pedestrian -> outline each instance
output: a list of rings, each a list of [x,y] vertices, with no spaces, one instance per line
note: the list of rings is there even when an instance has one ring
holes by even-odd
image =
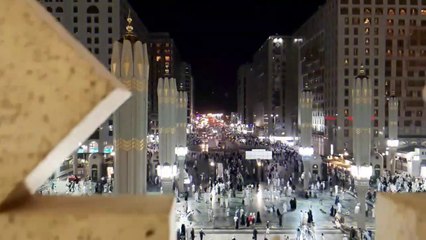
[[[190,234],[191,240],[195,240],[195,233],[194,228],[192,228]]]
[[[200,237],[200,240],[204,240],[203,239],[205,235],[205,232],[204,234],[202,227],[199,233]]]
[[[321,240],[325,240],[325,238],[324,233],[321,233]]]
[[[253,234],[252,238],[253,240],[257,240],[257,236],[258,232],[256,228],[253,229]]]

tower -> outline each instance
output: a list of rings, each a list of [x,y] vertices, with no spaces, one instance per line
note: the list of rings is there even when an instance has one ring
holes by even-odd
[[[114,192],[121,194],[144,194],[146,191],[146,178],[147,167],[146,154],[147,146],[146,142],[147,136],[147,96],[149,67],[147,49],[147,45],[139,41],[133,32],[132,19],[129,14],[127,19],[128,25],[123,39],[114,43],[111,64],[111,71],[132,93],[132,97],[123,104],[114,115],[114,126],[115,130],[114,139],[114,143],[116,151],[114,166]]]

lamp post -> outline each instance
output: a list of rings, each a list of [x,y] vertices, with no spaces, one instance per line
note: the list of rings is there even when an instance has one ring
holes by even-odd
[[[373,171],[372,166],[365,165],[363,166],[351,166],[350,171],[355,180],[355,182],[358,198],[360,205],[360,210],[358,214],[357,219],[358,227],[362,229],[365,229],[366,215],[366,206],[365,208],[366,203],[366,199],[365,197],[369,188],[369,181]]]
[[[314,151],[315,150],[311,147],[302,147],[300,148],[299,149],[299,153],[302,157],[303,164],[304,170],[304,190],[307,190],[309,187],[309,181],[311,172],[310,170],[311,166],[311,161]]]
[[[372,174],[371,159],[371,141],[372,137],[371,132],[372,100],[372,89],[370,80],[365,74],[364,67],[363,69],[362,65],[358,75],[355,79],[352,91],[352,101],[353,123],[353,154],[356,165],[351,167],[351,172],[355,180],[356,191],[360,202],[360,212],[358,215],[358,227],[365,230],[365,201],[366,193],[369,187],[369,180]]]
[[[178,189],[180,193],[184,192],[184,187],[185,171],[184,167],[186,156],[188,152],[188,151],[187,147],[181,147],[181,146],[175,148],[175,154],[177,155],[178,165]]]
[[[163,194],[173,194],[173,180],[176,175],[177,171],[176,165],[171,165],[168,163],[164,163],[163,165],[159,165],[157,168],[157,172],[161,180],[161,182]]]

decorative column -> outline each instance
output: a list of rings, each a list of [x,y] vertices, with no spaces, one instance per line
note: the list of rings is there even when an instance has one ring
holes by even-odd
[[[300,138],[301,146],[299,150],[299,154],[303,157],[302,158],[304,169],[304,191],[308,190],[309,186],[309,182],[311,173],[311,161],[313,153],[312,142],[312,105],[313,99],[311,90],[306,89],[302,91],[301,96],[299,100],[299,104],[301,112],[301,134]]]
[[[114,135],[115,153],[114,192],[121,194],[146,194],[146,151],[147,127],[148,123],[147,116],[147,95],[149,67],[147,45],[141,43],[133,33],[132,20],[129,15],[127,19],[128,25],[126,28],[127,32],[122,40],[114,43],[111,65],[111,71],[132,92],[132,97],[128,100],[118,109],[114,115]]]
[[[398,104],[399,106],[398,98],[394,96],[389,97],[388,106],[388,123],[389,121],[388,128],[389,129],[388,136],[387,145],[389,148],[389,153],[387,157],[387,163],[386,165],[388,170],[390,170],[392,175],[394,175],[396,166],[395,162],[395,157],[397,149],[399,144],[398,135]]]
[[[371,159],[371,141],[372,137],[371,130],[372,102],[372,94],[371,83],[369,79],[365,74],[364,68],[362,66],[357,77],[356,77],[353,85],[352,94],[353,129],[353,154],[356,165],[351,167],[351,172],[355,179],[355,185],[359,202],[360,202],[360,210],[357,217],[358,227],[365,230],[365,223],[366,219],[365,212],[366,194],[369,187],[369,181],[372,174]]]

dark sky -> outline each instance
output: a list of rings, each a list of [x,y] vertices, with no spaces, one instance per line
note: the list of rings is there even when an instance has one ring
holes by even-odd
[[[237,70],[240,65],[250,61],[254,53],[266,39],[270,35],[278,34],[287,35],[291,34],[312,15],[326,0],[280,0],[272,1],[264,0],[254,1],[248,0],[244,1],[228,0],[226,5],[223,1],[207,0],[191,1],[177,0],[173,1],[151,0],[128,0],[150,32],[169,32],[176,43],[182,59],[192,65],[195,84],[195,110],[201,112],[211,111],[215,112],[222,111],[227,112],[236,111],[237,107]]]

